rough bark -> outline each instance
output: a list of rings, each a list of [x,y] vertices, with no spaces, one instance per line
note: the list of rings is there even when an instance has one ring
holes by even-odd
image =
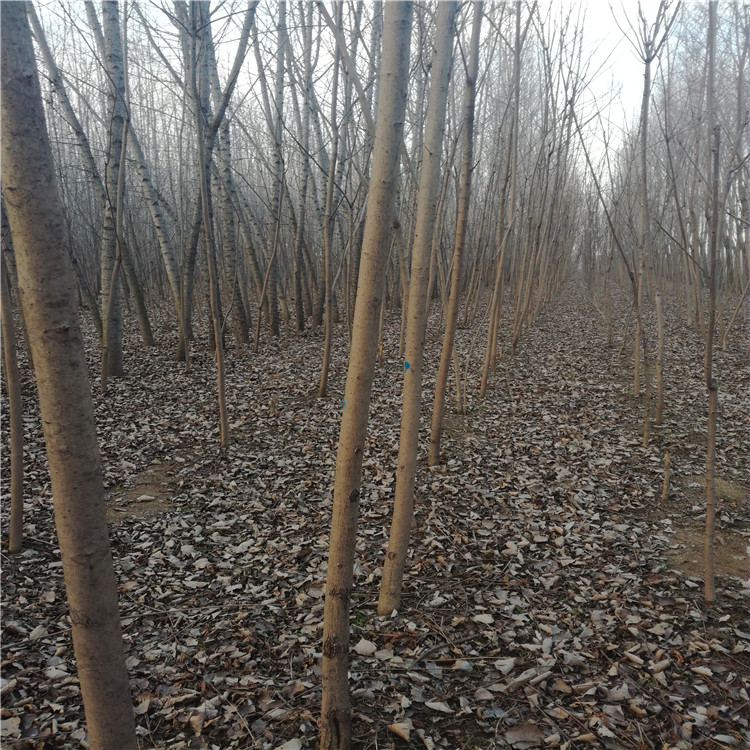
[[[34,357],[37,386],[55,507],[55,519],[71,620],[73,644],[88,728],[90,747],[96,750],[133,750],[137,747],[129,683],[125,667],[114,572],[108,536],[103,481],[86,360],[77,316],[73,274],[58,240],[64,233],[64,222],[47,132],[25,4],[7,3],[2,5],[2,182],[17,260],[20,295]]]
[[[125,89],[122,46],[120,33],[119,6],[117,0],[102,0],[102,28],[105,55],[104,64],[107,82],[108,118],[108,135],[104,179],[106,197],[101,252],[101,291],[102,301],[103,347],[106,352],[107,376],[118,377],[124,375],[122,340],[122,320],[117,239],[117,197],[121,171],[125,166],[121,158],[124,128],[126,120]]]

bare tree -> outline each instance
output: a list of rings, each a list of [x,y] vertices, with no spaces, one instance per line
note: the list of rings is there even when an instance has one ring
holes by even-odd
[[[716,496],[716,431],[718,412],[718,383],[714,373],[714,339],[716,314],[717,254],[720,226],[720,209],[719,194],[721,127],[717,115],[717,104],[715,95],[716,61],[717,0],[710,0],[709,5],[709,19],[707,43],[708,69],[707,95],[708,101],[710,152],[711,157],[709,229],[708,318],[705,348],[704,373],[708,397],[707,453],[706,466],[706,523],[704,561],[704,595],[707,602],[715,601],[715,580],[714,559]]]
[[[10,509],[9,552],[16,553],[20,551],[23,543],[23,448],[24,440],[23,431],[20,375],[17,356],[17,349],[9,275],[4,259],[0,259],[2,266],[2,288],[0,294],[0,301],[2,308],[3,361],[9,406],[8,416],[10,439]]]
[[[450,364],[454,356],[454,346],[461,286],[462,258],[468,223],[473,163],[475,95],[478,71],[479,44],[483,7],[483,1],[473,2],[474,14],[469,57],[467,65],[463,106],[462,138],[463,142],[460,183],[460,193],[454,245],[450,292],[446,317],[446,324],[434,398],[428,462],[431,467],[439,462],[445,403],[445,395]],[[457,376],[457,389],[459,384]]]
[[[400,605],[402,582],[412,522],[421,404],[423,359],[427,312],[426,307],[430,260],[440,181],[440,167],[445,127],[446,106],[452,63],[457,2],[444,2],[439,6],[431,71],[430,92],[428,101],[416,222],[416,232],[412,255],[406,336],[401,428],[393,517],[388,548],[384,564],[378,606],[379,615],[389,614]]]
[[[338,45],[334,57],[331,97],[331,120],[332,138],[331,153],[329,159],[325,198],[323,246],[323,269],[325,293],[324,346],[318,390],[317,394],[320,399],[326,395],[333,334],[333,318],[332,259],[335,215],[334,204],[334,194],[339,144],[339,129],[337,121],[340,51]],[[338,7],[338,27],[342,22],[343,2]]]
[[[56,183],[25,3],[10,3],[2,5],[2,182],[17,261],[19,283],[32,352],[55,507],[55,519],[70,613],[74,648],[89,734],[89,745],[97,750],[133,750],[137,747],[129,683],[125,665],[114,572],[108,536],[103,481],[85,354],[76,311],[73,274],[57,238],[64,235],[64,219]]]
[[[383,50],[370,191],[364,235],[352,340],[336,466],[323,629],[323,684],[320,746],[326,750],[348,750],[351,746],[351,712],[348,684],[349,616],[362,464],[376,354],[377,333],[384,286],[385,270],[394,217],[398,159],[402,142],[406,101],[412,10],[412,2],[388,4],[384,14]]]

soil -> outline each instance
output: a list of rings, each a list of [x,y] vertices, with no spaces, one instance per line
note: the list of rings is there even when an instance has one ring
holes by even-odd
[[[109,494],[107,502],[107,518],[110,523],[117,523],[127,518],[146,518],[156,516],[168,510],[174,491],[174,462],[168,462],[162,463],[156,462],[137,475],[129,482],[127,487],[118,487]]]
[[[716,485],[719,516],[730,507],[735,521],[730,525],[725,523],[715,536],[714,562],[716,573],[737,578],[750,584],[750,521],[749,517],[750,488],[741,484],[717,478]],[[688,501],[680,506],[670,508],[670,515],[674,525],[673,542],[666,554],[669,567],[687,575],[700,578],[703,573],[703,562],[705,538],[705,514],[700,518],[696,518],[685,512],[685,507],[699,507],[705,503],[705,476],[693,475],[678,479]]]

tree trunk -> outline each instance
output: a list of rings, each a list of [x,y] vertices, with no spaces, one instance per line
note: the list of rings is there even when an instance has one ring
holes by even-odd
[[[403,576],[412,522],[421,405],[422,373],[427,311],[426,301],[433,233],[440,182],[440,164],[445,126],[446,104],[451,72],[457,2],[444,2],[439,5],[435,37],[430,89],[426,120],[426,132],[423,150],[415,235],[412,255],[405,354],[402,415],[393,517],[388,548],[384,564],[377,613],[387,615],[400,606]]]
[[[331,97],[331,127],[333,135],[326,187],[326,200],[324,213],[323,262],[323,270],[325,290],[324,348],[317,397],[322,398],[326,395],[333,333],[333,304],[332,273],[331,269],[335,214],[333,205],[336,176],[336,167],[338,155],[339,133],[336,121],[339,78],[339,64],[340,54],[337,46],[334,59],[333,78]],[[342,21],[343,4],[339,3],[337,11],[337,20],[340,27]]]
[[[708,53],[708,104],[710,128],[711,173],[711,184],[709,228],[709,274],[708,279],[709,303],[704,365],[706,386],[708,394],[707,456],[706,469],[706,524],[704,558],[704,598],[711,604],[715,599],[715,580],[714,561],[716,498],[716,433],[718,405],[718,384],[713,372],[713,342],[715,329],[716,301],[717,251],[720,219],[719,208],[720,129],[715,98],[715,75],[717,0],[712,0],[709,4]]]
[[[284,62],[286,43],[286,0],[279,0],[278,7],[276,73],[274,87],[274,103],[275,113],[273,134],[274,140],[274,186],[271,212],[275,222],[275,228],[269,236],[269,259],[270,273],[268,289],[270,313],[270,334],[277,338],[280,333],[280,321],[278,301],[278,248],[282,240],[282,184],[284,179],[283,146],[283,126]]]
[[[55,507],[55,519],[70,613],[74,649],[91,746],[95,750],[129,750],[137,748],[129,683],[125,665],[114,572],[108,536],[103,481],[85,354],[77,316],[73,274],[58,240],[64,233],[64,221],[47,132],[25,4],[8,2],[2,6],[2,182],[14,241],[22,299],[34,360],[37,385]]]
[[[381,81],[373,159],[373,168],[363,244],[359,284],[336,467],[324,618],[322,678],[323,682],[320,747],[324,750],[348,750],[351,746],[351,710],[348,686],[349,616],[362,464],[376,354],[378,317],[383,295],[385,271],[394,217],[398,159],[402,142],[407,89],[412,8],[412,2],[389,3],[385,12]]]
[[[248,318],[241,292],[238,251],[235,224],[235,210],[233,196],[235,192],[233,183],[231,138],[229,121],[225,119],[221,124],[218,135],[217,161],[220,172],[218,181],[220,200],[221,231],[224,262],[224,275],[226,286],[230,291],[232,300],[231,307],[231,315],[236,345],[249,343],[249,335]],[[213,41],[211,34],[204,34],[203,38],[209,65],[210,87],[215,109],[221,108],[222,94]]]
[[[108,119],[109,134],[107,144],[104,185],[106,194],[101,254],[101,274],[103,345],[106,355],[103,359],[106,364],[107,376],[119,377],[124,375],[122,341],[122,316],[121,312],[117,230],[118,225],[117,200],[120,171],[126,167],[121,157],[124,129],[127,118],[122,47],[120,34],[119,5],[116,0],[102,0],[102,27],[105,54],[104,65],[107,79]]]
[[[445,403],[445,395],[450,364],[453,356],[459,301],[462,260],[465,239],[469,218],[469,212],[473,163],[473,138],[474,112],[479,50],[479,41],[483,8],[483,2],[480,0],[474,4],[474,19],[472,32],[470,58],[467,71],[463,108],[463,149],[460,182],[460,193],[458,214],[456,227],[450,292],[446,317],[446,324],[434,399],[428,462],[431,467],[439,462]]]
[[[657,322],[657,349],[655,365],[656,383],[657,392],[656,397],[656,406],[654,418],[654,422],[657,426],[662,424],[663,416],[664,398],[663,379],[664,341],[663,308],[661,291],[657,288],[655,294],[655,306]]]
[[[644,64],[644,80],[641,109],[640,137],[640,222],[638,246],[641,266],[648,264],[648,279],[654,290],[655,298],[658,346],[655,370],[657,382],[657,407],[655,420],[657,424],[661,423],[663,406],[663,389],[662,384],[663,362],[663,328],[661,296],[654,269],[648,184],[648,164],[647,157],[649,114],[649,106],[651,94],[651,64],[658,51],[657,41],[654,35],[642,39],[642,53]],[[639,315],[636,344],[641,337],[644,343],[644,376],[645,382],[644,397],[643,445],[647,448],[649,439],[650,399],[650,378],[644,331]],[[643,279],[641,274],[639,278],[639,295],[636,303],[641,311],[641,302]],[[664,3],[662,2],[658,11],[656,32]],[[634,372],[634,387],[637,387],[637,372]]]
[[[14,554],[20,552],[23,541],[23,444],[22,403],[16,339],[8,271],[3,259],[2,264],[2,289],[0,300],[2,307],[2,331],[4,363],[9,410],[8,416],[10,439],[10,505],[9,552]]]
[[[203,232],[209,281],[209,301],[217,370],[217,392],[219,411],[220,433],[220,447],[227,447],[229,443],[229,426],[225,390],[225,375],[222,320],[220,305],[218,277],[215,246],[211,220],[210,201],[209,164],[212,144],[217,128],[211,133],[207,124],[207,113],[208,61],[205,47],[197,48],[199,35],[210,34],[207,9],[199,3],[191,4],[191,26],[192,32],[190,81],[196,109],[197,154],[200,184]]]
[[[303,170],[302,185],[300,193],[300,205],[295,242],[294,260],[295,304],[295,319],[297,333],[303,333],[305,325],[305,306],[303,296],[303,286],[305,282],[303,252],[307,205],[307,194],[310,175],[310,115],[312,79],[313,5],[311,2],[306,9],[303,58],[304,56],[304,96],[302,122],[301,122]]]
[[[514,218],[515,205],[515,186],[517,181],[518,127],[520,92],[521,49],[522,43],[520,20],[521,3],[517,2],[515,10],[515,35],[513,81],[513,110],[505,160],[504,175],[500,194],[498,210],[498,220],[495,243],[498,248],[498,256],[493,289],[490,306],[490,315],[480,387],[480,400],[485,395],[490,372],[494,372],[496,367],[498,332],[499,334],[499,318],[503,294],[502,286],[506,253]]]

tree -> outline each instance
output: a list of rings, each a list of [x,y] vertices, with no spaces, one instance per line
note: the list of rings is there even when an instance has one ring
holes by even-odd
[[[475,99],[478,70],[479,44],[483,7],[483,1],[474,2],[474,18],[464,94],[462,132],[463,146],[460,181],[460,193],[454,245],[450,292],[446,317],[446,324],[434,400],[428,460],[430,466],[436,465],[439,461],[445,402],[445,395],[450,364],[453,357],[461,284],[462,258],[469,219],[469,209],[471,194],[471,182],[473,166],[474,118]],[[457,387],[459,387],[457,370]]]
[[[715,598],[714,549],[716,501],[716,430],[718,411],[718,383],[714,373],[713,353],[716,315],[717,258],[720,222],[719,182],[720,176],[720,148],[721,126],[717,116],[717,105],[715,93],[716,79],[716,50],[717,0],[709,2],[709,19],[707,44],[708,52],[708,78],[707,89],[709,122],[710,164],[710,206],[707,217],[709,224],[709,269],[707,278],[709,295],[708,320],[705,347],[704,374],[708,397],[707,449],[706,470],[706,524],[704,558],[704,595],[707,602],[713,602]]]
[[[331,154],[329,159],[325,198],[323,249],[323,262],[325,314],[324,348],[317,397],[322,398],[326,396],[333,334],[332,274],[331,270],[335,214],[334,205],[334,193],[339,143],[339,132],[336,120],[337,115],[340,53],[338,45],[334,56],[333,73],[333,81],[331,95],[331,117],[332,139]],[[340,26],[344,3],[338,5],[338,25]]]
[[[394,219],[398,159],[402,142],[406,102],[412,10],[412,2],[388,4],[384,14],[383,47],[371,180],[364,234],[343,414],[337,455],[324,615],[323,642],[321,728],[320,746],[325,750],[348,750],[351,745],[351,710],[348,689],[349,617],[362,464],[376,354],[378,324],[384,289],[385,271]]]
[[[678,6],[669,18],[669,1],[661,0],[654,23],[650,29],[639,4],[640,26],[637,45],[638,53],[644,65],[644,79],[640,117],[640,141],[639,145],[640,171],[640,203],[638,249],[638,294],[634,303],[640,307],[643,283],[641,270],[645,265],[648,269],[648,281],[654,290],[658,340],[656,363],[657,387],[657,405],[655,419],[657,424],[661,424],[663,407],[663,360],[664,342],[661,292],[654,271],[654,264],[648,181],[648,165],[649,107],[651,98],[652,76],[651,66],[665,42],[676,17]],[[647,346],[644,342],[644,377],[645,381],[643,443],[647,447],[649,438],[650,382],[648,370]],[[638,383],[638,347],[640,339],[645,336],[640,313],[637,317],[636,346],[634,383]]]
[[[107,92],[108,104],[108,136],[104,183],[106,197],[101,252],[101,283],[103,338],[102,345],[103,383],[106,383],[106,376],[123,376],[122,325],[119,270],[121,266],[121,248],[118,236],[121,225],[122,192],[124,184],[121,175],[125,168],[123,144],[126,134],[128,115],[125,103],[125,89],[124,60],[119,21],[119,6],[117,0],[103,0],[102,5],[102,28],[104,43],[104,66],[108,84]]]
[[[25,3],[10,3],[2,5],[2,183],[17,261],[19,288],[33,357],[55,508],[55,520],[69,605],[74,649],[89,733],[89,745],[97,750],[129,750],[137,747],[129,683],[125,665],[112,558],[108,539],[103,482],[85,354],[75,306],[74,281],[70,264],[60,247],[59,238],[64,235],[64,220],[56,183]]]
[[[0,302],[2,310],[3,361],[9,405],[9,423],[11,459],[10,464],[10,511],[9,552],[16,553],[20,551],[23,543],[23,442],[22,403],[16,341],[9,276],[4,259],[0,259],[2,266],[2,288],[0,292]]]
[[[451,72],[457,2],[444,2],[439,6],[434,48],[423,152],[409,292],[405,353],[401,428],[392,524],[379,595],[378,613],[384,615],[399,607],[404,569],[413,516],[413,504],[420,419],[424,346],[427,314],[427,293],[434,226],[440,185],[440,166],[445,126],[446,105]]]
[[[499,216],[496,228],[495,244],[498,249],[498,258],[496,263],[494,284],[490,305],[490,314],[479,395],[481,399],[485,395],[490,372],[495,370],[496,363],[500,308],[502,303],[502,287],[506,253],[514,220],[516,175],[518,164],[518,125],[520,90],[521,53],[523,43],[531,18],[531,13],[525,31],[521,35],[521,0],[515,4],[515,38],[513,64],[513,106],[506,151],[504,173],[498,207]]]

